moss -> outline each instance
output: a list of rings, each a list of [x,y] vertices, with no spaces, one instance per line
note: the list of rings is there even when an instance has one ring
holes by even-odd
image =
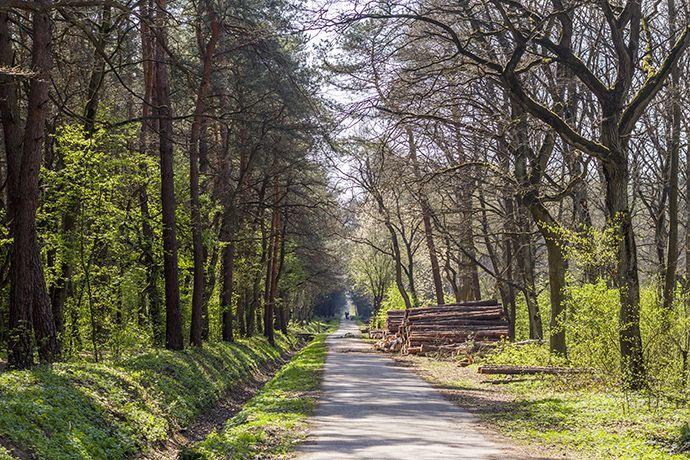
[[[252,372],[269,363],[278,360],[281,354],[296,347],[295,337],[276,334],[277,346],[273,348],[264,338],[256,337],[239,341],[234,344],[210,343],[201,348],[175,352],[159,350],[117,363],[104,364],[84,363],[65,363],[23,371],[8,372],[0,375],[0,437],[9,444],[38,457],[54,460],[78,458],[123,458],[145,450],[168,439],[170,433],[188,425],[206,408],[215,403],[230,388]],[[0,450],[0,459],[9,456],[6,450]]]

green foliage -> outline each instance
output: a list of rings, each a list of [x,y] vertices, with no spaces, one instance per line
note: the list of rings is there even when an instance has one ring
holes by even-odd
[[[62,125],[55,135],[55,155],[60,166],[42,170],[44,194],[38,217],[47,263],[46,274],[49,287],[62,284],[62,270],[65,263],[71,267],[71,294],[65,306],[64,354],[68,356],[81,352],[87,346],[94,355],[99,355],[104,347],[118,356],[124,348],[140,351],[151,343],[150,324],[142,323],[138,314],[142,301],[140,293],[145,283],[144,276],[138,264],[141,244],[138,190],[145,187],[149,197],[157,198],[160,185],[156,158],[128,149],[128,140],[135,135],[134,131],[124,131],[99,129],[88,135],[80,125]],[[158,200],[150,199],[149,204],[151,216],[159,215]],[[160,226],[155,222],[150,222],[157,236]]]
[[[602,277],[597,283],[576,285],[572,282],[567,286],[565,328],[568,351],[567,365],[593,369],[598,379],[606,385],[611,387],[619,385],[621,376],[620,370],[619,317],[620,302],[618,290],[610,286]],[[682,353],[690,347],[690,318],[685,294],[679,286],[671,311],[663,311],[656,286],[646,286],[640,290],[640,324],[643,341],[648,386],[652,396],[676,399],[687,399],[687,388],[683,384],[683,366]],[[544,365],[559,362],[548,354],[549,329],[545,327],[545,346],[534,345],[515,347],[507,343],[491,361],[497,364],[525,364]],[[516,323],[516,337],[518,341],[528,338],[527,311],[523,302],[518,302],[518,315]],[[547,290],[540,292],[538,299],[542,317],[548,319],[550,310],[549,295]]]
[[[382,328],[386,326],[387,312],[390,310],[394,310],[405,309],[405,302],[400,292],[395,284],[391,284],[386,290],[380,309],[372,319],[373,328]]]
[[[159,350],[126,360],[114,365],[85,363],[75,364],[60,364],[28,371],[8,372],[0,376],[0,436],[19,448],[40,458],[54,459],[83,458],[88,459],[125,458],[167,439],[172,432],[191,423],[200,412],[217,401],[228,389],[265,364],[279,359],[281,355],[296,346],[296,339],[276,334],[277,348],[272,347],[264,338],[256,337],[234,343],[209,343],[201,349],[188,349],[182,352]]]
[[[221,432],[214,431],[202,441],[184,453],[181,457],[187,459],[250,459],[283,458],[290,452],[294,445],[306,437],[307,417],[314,410],[321,372],[326,356],[325,334],[320,334],[285,366],[275,376],[259,393],[246,404],[242,411],[230,420]]]
[[[483,362],[494,365],[510,365],[533,366],[560,365],[566,365],[566,359],[551,354],[547,343],[533,343],[521,345],[516,345],[505,341],[500,344],[498,351],[487,356]]]
[[[618,290],[609,287],[603,279],[595,284],[585,284],[581,286],[571,286],[568,291],[566,334],[570,360],[574,365],[597,369],[600,375],[605,378],[611,383],[620,377],[620,350],[618,340],[618,313],[620,304]]]
[[[618,219],[608,222],[603,231],[593,226],[584,229],[574,230],[558,225],[546,227],[555,237],[570,263],[576,265],[583,271],[600,276],[612,277],[616,266],[618,246],[620,239],[620,223]]]

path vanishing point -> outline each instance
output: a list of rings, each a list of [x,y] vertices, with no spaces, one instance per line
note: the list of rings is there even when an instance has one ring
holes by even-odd
[[[430,459],[498,459],[517,458],[504,447],[485,435],[475,416],[444,399],[438,391],[412,372],[385,356],[371,351],[371,346],[362,340],[356,322],[342,319],[339,329],[327,339],[328,351],[321,397],[312,425],[312,430],[309,439],[301,449],[298,460],[369,459],[423,460]]]

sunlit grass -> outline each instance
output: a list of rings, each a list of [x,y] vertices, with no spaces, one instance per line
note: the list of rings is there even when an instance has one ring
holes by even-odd
[[[594,382],[572,382],[569,377],[537,376],[503,381],[501,377],[476,378],[476,366],[460,370],[454,361],[439,361],[429,357],[415,360],[427,379],[447,390],[459,404],[474,410],[484,422],[521,444],[531,445],[557,456],[565,455],[572,458],[620,458],[670,459],[690,458],[690,453],[682,450],[690,437],[683,428],[690,420],[690,408],[667,401],[653,399],[644,394],[623,392],[601,387]],[[498,385],[490,381],[502,381]]]
[[[250,400],[240,413],[230,420],[221,432],[213,432],[204,440],[185,453],[183,458],[192,459],[226,459],[273,458],[287,455],[306,435],[308,415],[313,412],[316,402],[316,391],[319,386],[321,371],[326,358],[325,334],[319,334],[312,342],[295,356],[255,397]]]
[[[272,347],[263,337],[255,337],[232,344],[210,343],[199,349],[190,348],[181,352],[158,350],[116,363],[105,364],[83,363],[64,363],[27,371],[13,371],[0,375],[0,435],[5,443],[35,457],[54,460],[79,458],[84,459],[126,458],[168,439],[172,432],[188,425],[205,409],[216,402],[229,388],[270,362],[275,362],[286,352],[296,346],[296,338],[276,334],[277,347]],[[0,458],[9,454],[0,450]]]

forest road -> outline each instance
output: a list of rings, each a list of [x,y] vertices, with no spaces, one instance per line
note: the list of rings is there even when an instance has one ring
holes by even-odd
[[[475,416],[445,400],[439,392],[412,372],[385,356],[371,352],[371,346],[361,339],[358,327],[354,321],[342,320],[339,329],[327,339],[328,351],[321,397],[315,416],[311,421],[312,429],[308,440],[300,449],[298,460],[355,459],[394,459],[398,460],[455,459],[509,459],[521,457],[487,436]]]

